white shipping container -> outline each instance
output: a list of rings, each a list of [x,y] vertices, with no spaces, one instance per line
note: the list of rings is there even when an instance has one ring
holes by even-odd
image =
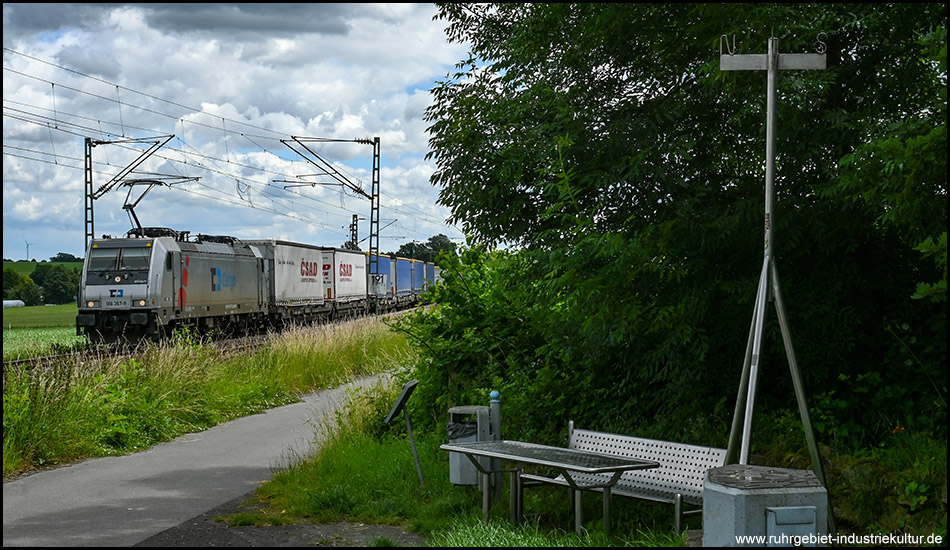
[[[326,298],[339,302],[344,302],[365,299],[367,294],[367,258],[363,252],[337,249],[324,249],[322,270]]]
[[[323,251],[319,249],[292,245],[284,243],[277,243],[274,250],[274,277],[276,301],[282,305],[302,305],[306,304],[317,305],[324,303],[323,256]]]

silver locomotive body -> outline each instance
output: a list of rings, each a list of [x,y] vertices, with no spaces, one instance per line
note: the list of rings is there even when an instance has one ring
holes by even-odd
[[[122,338],[132,341],[145,337],[155,339],[167,336],[178,325],[191,325],[200,330],[226,330],[247,328],[266,321],[266,308],[262,293],[263,262],[258,251],[233,239],[204,237],[192,243],[173,236],[103,239],[93,241],[87,253],[82,275],[77,320],[77,334],[85,335],[93,342],[111,342]]]

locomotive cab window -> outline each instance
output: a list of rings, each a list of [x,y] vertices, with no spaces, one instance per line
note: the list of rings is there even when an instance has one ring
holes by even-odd
[[[122,249],[122,253],[120,257],[119,269],[123,271],[138,270],[148,270],[151,248],[128,248]]]
[[[91,250],[89,261],[89,271],[111,271],[117,269],[119,249],[95,249]]]

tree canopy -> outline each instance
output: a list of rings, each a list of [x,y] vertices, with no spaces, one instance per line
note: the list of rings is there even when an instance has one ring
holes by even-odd
[[[499,388],[539,435],[558,433],[568,417],[607,429],[678,431],[687,440],[699,415],[724,417],[732,412],[764,245],[765,72],[723,72],[718,67],[723,35],[738,53],[765,53],[770,35],[777,36],[781,52],[805,53],[827,48],[829,67],[821,71],[784,71],[779,80],[774,249],[798,354],[822,430],[834,423],[837,434],[874,439],[897,419],[946,432],[946,231],[946,4],[438,4],[449,39],[471,45],[469,57],[432,90],[435,100],[426,113],[439,200],[476,245],[443,270],[444,282],[434,300],[451,306],[417,315],[412,322],[428,357],[419,388],[433,407]],[[772,322],[766,334],[764,404],[784,407],[793,398],[779,328]],[[516,245],[518,252],[488,252],[498,244]]]
[[[444,234],[439,234],[429,238],[425,243],[414,241],[401,245],[397,251],[388,255],[419,260],[427,262],[438,262],[440,254],[454,254],[457,248],[456,244]]]

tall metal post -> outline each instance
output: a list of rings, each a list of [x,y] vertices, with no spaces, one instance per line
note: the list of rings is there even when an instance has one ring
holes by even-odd
[[[775,195],[774,185],[777,81],[779,70],[800,69],[826,69],[826,54],[779,54],[778,39],[773,37],[769,39],[767,55],[735,55],[733,51],[720,57],[721,70],[767,70],[767,95],[764,254],[754,308],[754,313],[744,360],[740,384],[727,452],[726,463],[735,463],[738,445],[739,449],[738,464],[748,464],[755,396],[760,362],[765,321],[768,300],[774,302],[789,365],[792,381],[813,468],[818,479],[827,487],[813,430],[783,302],[774,255]],[[835,533],[833,514],[829,508],[829,529]],[[739,425],[743,425],[739,439]]]
[[[501,413],[500,392],[494,390],[490,392],[489,418],[491,433],[491,439],[497,441],[502,441],[501,424]],[[494,498],[499,498],[501,494],[501,460],[496,458],[491,458],[491,469],[497,473],[492,474],[493,494]],[[509,489],[514,492],[516,488],[513,487]]]
[[[373,141],[373,169],[371,189],[371,210],[369,243],[370,259],[369,272],[373,282],[372,289],[378,289],[383,276],[379,271],[379,258],[380,206],[379,202],[380,188],[380,137],[375,137]],[[378,309],[376,292],[372,292],[373,308]]]
[[[94,209],[93,186],[92,155],[92,149],[95,145],[92,139],[87,137],[84,141],[85,153],[84,167],[85,191],[85,236],[84,251],[88,249],[90,243],[94,237]]]

